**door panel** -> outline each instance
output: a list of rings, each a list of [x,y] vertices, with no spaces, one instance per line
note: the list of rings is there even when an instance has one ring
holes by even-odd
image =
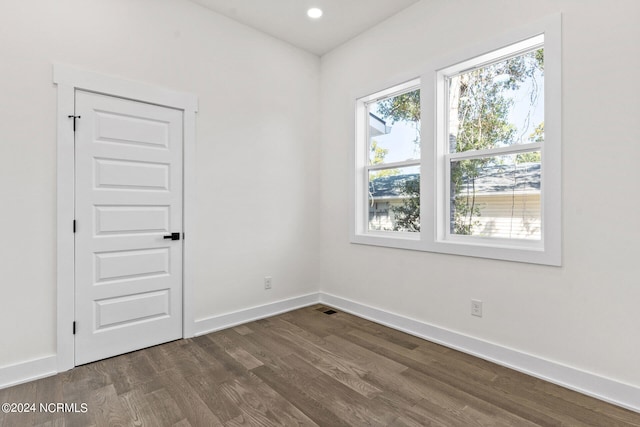
[[[182,241],[165,239],[171,232],[182,232],[182,111],[89,92],[76,91],[76,115],[82,117],[77,121],[76,140],[76,295],[75,306],[76,314],[75,361],[77,365],[177,339],[182,336]]]
[[[104,159],[96,158],[94,167],[95,173],[95,184],[96,188],[106,188],[150,191],[148,190],[163,191],[169,191],[169,174],[170,164],[164,164],[135,161],[118,161],[111,159]]]
[[[130,234],[131,233],[155,233],[160,232],[165,234],[170,232],[170,206],[95,206],[95,213],[96,235]]]
[[[126,325],[145,320],[151,320],[160,317],[165,317],[170,315],[170,295],[169,290],[161,290],[141,294],[110,298],[102,300],[95,301],[96,315],[96,331],[110,327]]]
[[[139,278],[151,275],[165,274],[169,274],[169,248],[159,248],[157,249],[145,249],[130,251],[122,250],[113,252],[103,253],[96,253],[95,258],[96,284],[116,279]]]
[[[96,111],[96,141],[112,142],[133,145],[149,146],[164,149],[168,148],[170,131],[168,122],[151,120],[149,117],[138,117],[110,112]]]

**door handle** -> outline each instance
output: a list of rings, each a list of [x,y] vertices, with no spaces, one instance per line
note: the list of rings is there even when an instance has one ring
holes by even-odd
[[[176,240],[180,240],[180,234],[179,232],[175,232],[168,235],[163,236],[164,239]]]

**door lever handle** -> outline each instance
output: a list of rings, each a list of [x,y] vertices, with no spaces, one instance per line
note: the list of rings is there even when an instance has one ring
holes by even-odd
[[[168,235],[163,236],[164,239],[176,240],[180,240],[180,234],[179,232],[175,232]]]

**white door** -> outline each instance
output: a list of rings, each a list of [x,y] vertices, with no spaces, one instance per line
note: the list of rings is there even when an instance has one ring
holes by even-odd
[[[75,158],[76,175],[75,294],[75,364],[79,365],[180,338],[182,334],[182,142],[183,135],[182,111],[114,97],[76,90],[75,96],[76,109]]]

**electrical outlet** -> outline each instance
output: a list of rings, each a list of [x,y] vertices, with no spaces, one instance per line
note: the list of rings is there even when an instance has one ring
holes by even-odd
[[[479,317],[482,317],[482,301],[478,300],[471,300],[471,315]]]
[[[265,276],[264,279],[264,289],[267,290],[271,289],[272,287],[272,277],[268,276]]]

